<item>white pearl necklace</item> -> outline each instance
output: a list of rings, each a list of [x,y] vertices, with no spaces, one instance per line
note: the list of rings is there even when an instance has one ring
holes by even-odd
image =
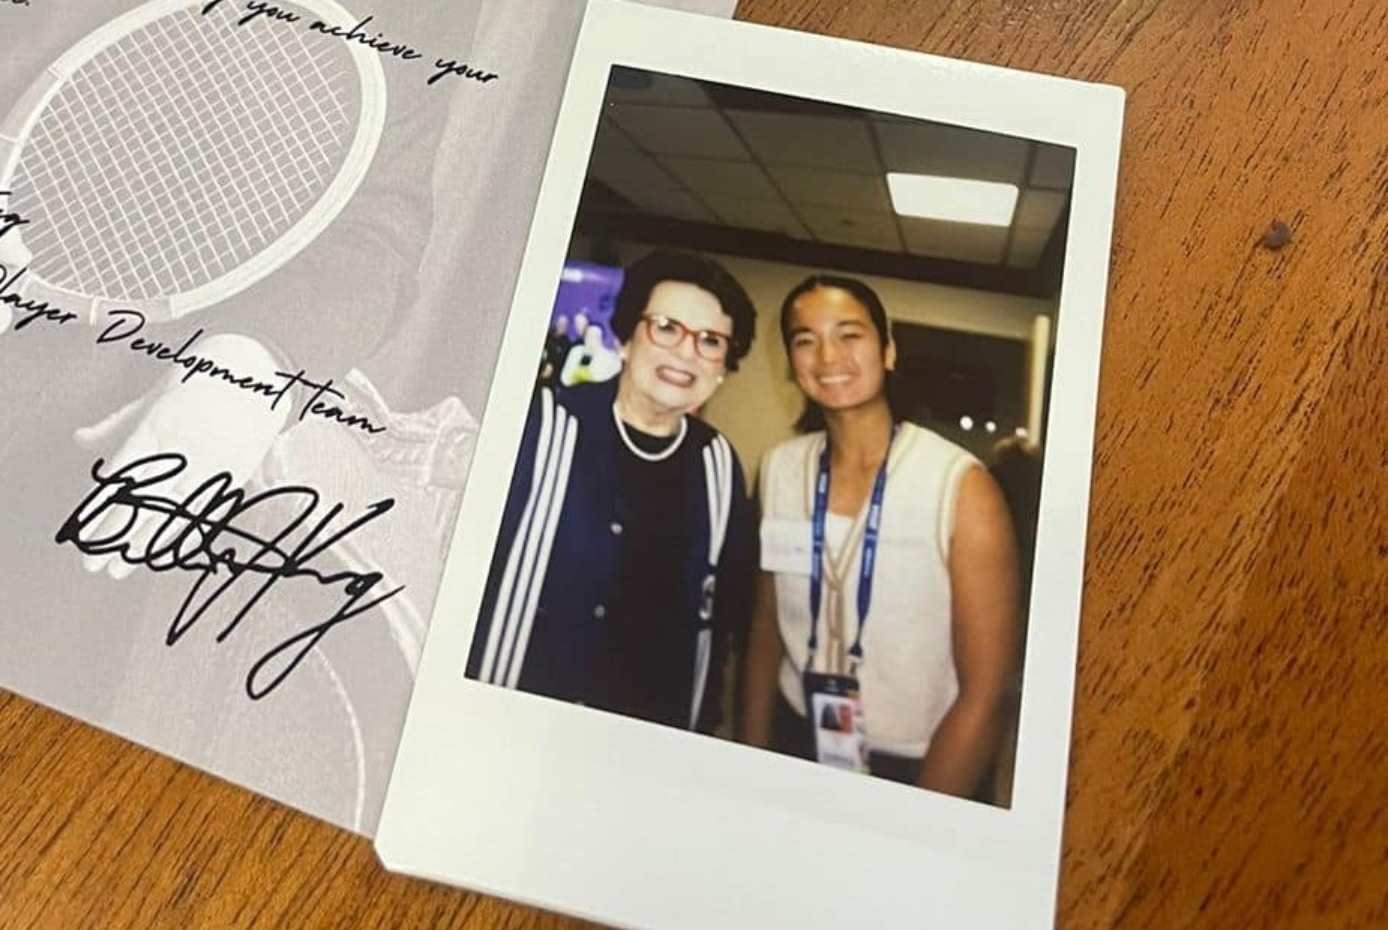
[[[682,443],[687,432],[687,417],[681,416],[678,433],[668,447],[656,453],[650,453],[643,450],[633,442],[621,417],[614,402],[612,409],[613,418],[622,441],[631,453],[644,461],[657,462],[667,459],[676,452]]]

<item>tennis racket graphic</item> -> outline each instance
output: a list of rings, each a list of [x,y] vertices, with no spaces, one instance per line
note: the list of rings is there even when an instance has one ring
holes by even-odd
[[[0,125],[0,192],[0,204],[30,221],[8,233],[3,244],[13,249],[17,237],[28,269],[9,289],[27,301],[45,301],[95,324],[113,307],[136,309],[152,322],[174,319],[224,300],[265,277],[305,247],[331,222],[357,189],[375,152],[386,117],[386,84],[378,53],[307,27],[315,20],[345,27],[356,20],[333,0],[289,0],[277,6],[300,17],[299,22],[275,22],[262,17],[238,27],[241,4],[223,3],[203,15],[205,0],[152,0],[97,29],[68,50],[32,84]]]

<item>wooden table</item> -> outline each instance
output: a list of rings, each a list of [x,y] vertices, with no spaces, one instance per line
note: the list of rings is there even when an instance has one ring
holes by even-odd
[[[1126,86],[1129,98],[1104,357],[1059,923],[1068,928],[1388,927],[1388,744],[1382,678],[1388,667],[1388,381],[1388,6],[1377,0],[911,0],[743,0],[741,18]],[[0,694],[0,927],[298,926],[576,927],[576,922],[384,873],[366,842],[17,698]],[[1255,244],[1275,217],[1291,225],[1292,243],[1275,252]]]

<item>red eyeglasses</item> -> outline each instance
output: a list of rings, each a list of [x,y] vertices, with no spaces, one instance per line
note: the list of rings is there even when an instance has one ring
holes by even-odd
[[[661,315],[649,315],[641,317],[645,323],[647,337],[654,345],[672,350],[682,344],[686,338],[693,338],[696,353],[705,360],[719,362],[726,360],[733,344],[732,338],[727,334],[710,330],[693,330],[677,320]]]

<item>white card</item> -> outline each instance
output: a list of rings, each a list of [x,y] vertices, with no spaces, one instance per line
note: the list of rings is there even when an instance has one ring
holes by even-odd
[[[370,834],[377,820],[493,365],[581,12],[570,0],[393,0],[371,4],[331,0],[38,0],[0,5],[0,583],[0,685],[350,829]],[[730,14],[732,0],[680,4]],[[158,511],[192,501],[183,515]]]
[[[594,0],[581,32],[478,445],[375,846],[387,867],[624,927],[864,926],[1039,927],[1052,925],[1063,813],[1097,380],[1124,93],[1119,89],[755,26],[699,19]],[[629,263],[659,245],[709,252],[753,295],[760,323],[751,350],[699,412],[724,435],[749,477],[786,438],[802,405],[775,322],[782,296],[808,273],[831,272],[865,279],[918,338],[958,349],[937,364],[959,372],[962,387],[933,393],[935,411],[912,412],[961,447],[1023,434],[1043,448],[1044,476],[1030,529],[1035,551],[1015,752],[1005,758],[1011,786],[986,803],[815,764],[728,739],[593,706],[570,688],[536,683],[574,671],[553,647],[553,618],[589,608],[547,588],[547,572],[589,587],[614,567],[575,571],[570,520],[589,519],[593,553],[616,551],[632,525],[590,508],[592,436],[619,447],[608,410],[581,409],[577,397],[598,397],[591,383],[565,384],[549,354],[555,336],[571,336],[574,310],[556,311],[558,285],[603,256]],[[891,215],[881,168],[1013,183],[1021,191],[996,236],[979,225],[907,220]],[[969,388],[971,348],[989,338],[1013,341],[1017,386],[1036,403],[995,401]],[[659,431],[631,455],[658,459],[704,433]],[[761,536],[773,566],[803,545],[770,528]],[[487,681],[468,670],[484,647],[508,672]],[[816,893],[826,850],[835,851],[837,893]],[[617,590],[581,618],[585,629],[630,592]],[[514,610],[484,610],[500,584],[516,593]],[[496,534],[514,518],[539,529],[523,538]],[[927,521],[951,495],[935,493],[914,512]],[[898,361],[917,351],[897,318]],[[585,327],[612,309],[599,299],[583,309]],[[594,641],[574,636],[574,668]],[[513,479],[541,489],[525,499],[513,495]],[[914,534],[931,550],[936,521]],[[693,358],[689,331],[670,344]],[[872,680],[864,677],[865,713],[873,714]],[[511,623],[490,647],[483,631]],[[869,740],[888,737],[869,719]]]

